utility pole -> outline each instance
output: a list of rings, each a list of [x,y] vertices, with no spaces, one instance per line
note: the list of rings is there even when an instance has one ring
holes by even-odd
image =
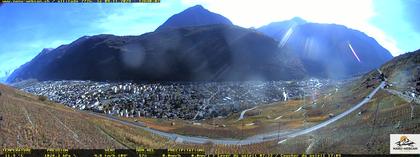
[[[415,105],[414,107],[415,104],[414,97],[410,103],[411,111],[411,119],[413,120],[415,118],[414,115],[414,111]]]
[[[373,149],[371,147],[373,146],[371,146],[373,142],[374,137],[377,137],[375,136],[374,136],[376,124],[376,119],[378,115],[379,111],[379,106],[381,106],[382,102],[379,102],[376,107],[374,115],[374,118],[372,122],[372,128],[370,133],[370,137],[368,143],[367,142],[368,150],[369,150]]]
[[[303,94],[303,105],[305,106],[306,105],[305,96],[305,92],[304,88],[302,88]]]
[[[243,137],[244,133],[243,134],[244,127],[244,123],[242,118],[241,121],[241,129],[242,127],[241,132],[242,137],[241,138]],[[242,110],[243,105],[244,104],[240,103],[241,107],[240,107]]]
[[[280,141],[280,120],[278,123],[278,141]]]
[[[215,119],[215,114],[212,113],[213,121],[214,133],[216,132],[216,128]],[[214,112],[213,110],[212,112]],[[208,103],[209,103],[209,102],[208,101]]]
[[[305,93],[305,91],[302,87],[303,95],[303,103],[302,110],[304,106],[306,108],[306,100],[305,96],[306,98]],[[305,111],[305,112],[303,116],[304,116],[303,119],[303,124],[305,127],[306,119],[306,109]]]

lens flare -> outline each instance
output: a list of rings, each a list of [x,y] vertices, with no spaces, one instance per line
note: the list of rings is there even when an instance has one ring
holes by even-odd
[[[356,52],[354,50],[351,44],[349,42],[348,45],[356,59],[359,61],[357,62],[361,62],[361,61],[358,56]]]
[[[279,47],[282,48],[287,42],[292,34],[294,30],[293,31],[294,26],[291,26],[287,31],[283,37],[282,38],[279,44]]]

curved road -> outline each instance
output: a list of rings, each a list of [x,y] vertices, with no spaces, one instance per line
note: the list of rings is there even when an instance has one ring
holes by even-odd
[[[143,123],[139,122],[130,122],[118,119],[112,116],[108,115],[104,115],[96,113],[90,112],[86,112],[88,114],[104,118],[122,123],[130,126],[137,127],[141,128],[152,133],[174,140],[181,142],[202,144],[204,143],[211,142],[217,144],[238,145],[242,145],[256,143],[273,140],[279,139],[283,139],[284,142],[288,138],[295,137],[301,135],[306,134],[324,127],[344,117],[352,112],[356,110],[368,102],[377,92],[377,91],[385,86],[385,82],[383,80],[380,85],[373,90],[369,95],[360,102],[351,108],[340,114],[316,125],[308,128],[293,130],[284,131],[280,132],[279,131],[275,131],[268,133],[260,134],[252,136],[242,140],[236,139],[230,139],[226,138],[220,139],[214,139],[205,137],[195,136],[189,136],[172,133],[163,132],[149,128]]]
[[[244,118],[244,114],[249,111],[254,109],[258,107],[256,105],[255,107],[247,109],[242,111],[239,118],[236,120],[238,121],[243,119]]]

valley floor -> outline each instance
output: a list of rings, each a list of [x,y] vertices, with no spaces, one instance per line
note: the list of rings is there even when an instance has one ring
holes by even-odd
[[[208,153],[307,153],[327,152],[356,154],[360,153],[389,154],[389,133],[420,133],[420,112],[416,103],[408,101],[396,92],[380,89],[384,84],[379,81],[374,80],[370,82],[376,89],[363,86],[359,80],[343,86],[339,89],[329,88],[298,99],[264,105],[248,110],[240,120],[240,111],[225,118],[216,118],[199,121],[181,120],[165,120],[152,118],[116,117],[84,111],[80,111],[46,100],[41,96],[34,96],[3,85],[0,86],[1,95],[0,100],[0,147],[5,148],[19,147],[46,148],[135,148],[141,147],[152,148],[202,148]],[[224,138],[231,138],[228,143],[219,142]],[[206,136],[195,142],[195,136]],[[247,141],[255,139],[263,139],[256,143]],[[204,141],[202,139],[220,139]],[[373,91],[378,91],[373,94],[369,95]],[[183,135],[174,136],[174,133]],[[361,106],[359,102],[364,102]],[[343,113],[347,115],[339,115]]]

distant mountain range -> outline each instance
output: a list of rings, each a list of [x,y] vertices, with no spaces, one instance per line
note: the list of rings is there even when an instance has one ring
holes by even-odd
[[[347,76],[368,71],[379,66],[392,58],[389,52],[383,48],[373,39],[360,32],[338,25],[308,23],[304,19],[297,18],[287,21],[273,23],[255,30],[242,28],[234,25],[226,18],[218,14],[210,12],[201,6],[194,6],[171,17],[155,31],[138,36],[128,36],[98,35],[90,37],[85,36],[67,45],[63,45],[54,49],[45,49],[36,57],[13,72],[7,81],[12,82],[29,79],[46,80],[96,80],[100,81],[113,80],[156,81],[229,81],[252,80],[284,80],[301,79],[314,76],[321,77],[336,77]],[[357,53],[359,61],[355,57],[351,49]]]
[[[390,52],[377,43],[376,40],[359,31],[350,29],[342,25],[330,24],[309,23],[302,19],[298,18],[294,18],[287,21],[272,23],[258,29],[258,30],[271,37],[277,40],[283,51],[287,51],[296,55],[301,59],[310,76],[325,77],[331,78],[344,77],[367,72],[382,65],[384,63],[392,59],[393,57]]]

